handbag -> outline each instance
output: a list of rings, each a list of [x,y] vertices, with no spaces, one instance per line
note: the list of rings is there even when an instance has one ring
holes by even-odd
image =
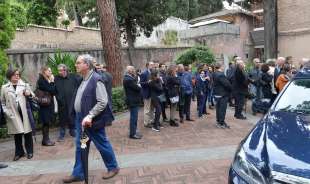
[[[46,106],[50,105],[52,101],[52,97],[50,93],[43,91],[39,89],[36,89],[35,92],[35,96],[36,94],[37,101],[40,106]]]
[[[175,96],[175,97],[170,98],[170,102],[173,104],[180,102],[179,101],[179,96]]]
[[[166,99],[165,94],[162,94],[158,96],[160,102],[166,102]]]
[[[34,96],[34,98],[30,97],[27,97],[27,102],[28,102],[30,107],[32,111],[38,111],[40,109],[40,105],[39,105],[37,100]]]

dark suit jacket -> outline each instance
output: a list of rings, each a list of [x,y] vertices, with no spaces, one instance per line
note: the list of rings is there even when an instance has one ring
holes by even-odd
[[[149,99],[151,94],[150,93],[150,87],[148,82],[150,77],[150,73],[149,70],[146,70],[142,72],[140,76],[140,82],[142,89],[142,94],[144,99]]]
[[[138,86],[136,78],[127,74],[124,76],[123,83],[124,89],[126,96],[126,102],[129,108],[130,107],[135,107],[140,106],[140,105],[142,101],[141,91],[141,87],[139,86]]]

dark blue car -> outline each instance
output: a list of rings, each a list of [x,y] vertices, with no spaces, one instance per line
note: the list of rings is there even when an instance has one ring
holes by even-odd
[[[229,172],[229,184],[310,184],[310,69],[304,69],[296,74],[294,78],[288,83],[276,100],[268,112],[256,125],[249,134],[240,144],[236,152],[235,157]]]

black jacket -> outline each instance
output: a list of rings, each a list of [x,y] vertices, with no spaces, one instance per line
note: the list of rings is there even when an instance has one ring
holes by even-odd
[[[247,74],[243,71],[237,67],[235,71],[234,79],[233,80],[233,93],[237,94],[248,95],[248,90],[249,80]]]
[[[168,97],[171,98],[179,95],[180,81],[178,77],[174,76],[170,76],[168,75],[166,79],[167,83],[166,86],[168,90]]]
[[[72,98],[76,89],[78,88],[79,84],[79,77],[76,75],[72,74],[68,74],[67,77],[56,76],[55,79],[56,93],[57,91],[56,96],[58,104],[59,112],[59,122],[61,123],[65,123],[72,122],[72,121],[69,117],[69,109],[72,102],[73,98]]]
[[[214,88],[214,95],[219,96],[229,96],[232,90],[232,86],[230,82],[226,76],[225,76],[223,72],[222,72],[217,71],[213,73],[213,77],[214,83],[213,82]]]
[[[130,107],[135,107],[139,106],[142,102],[142,99],[141,88],[137,83],[137,79],[134,77],[128,74],[126,74],[123,79],[123,85],[126,97],[126,102],[129,108]]]
[[[269,73],[262,73],[260,82],[260,86],[262,86],[262,91],[264,99],[265,98],[272,98],[273,94],[272,93],[272,88],[271,83],[273,79],[273,76],[268,74]]]
[[[158,96],[162,95],[164,91],[163,92],[163,87],[161,82],[159,78],[158,80],[151,80],[149,83],[150,90],[151,96],[151,101],[153,104],[154,105],[159,105],[157,104],[161,102],[160,101]]]
[[[39,113],[39,119],[41,123],[45,124],[49,124],[53,122],[54,120],[54,102],[52,98],[52,102],[50,105],[46,106],[40,106]],[[56,87],[54,82],[49,83],[44,77],[40,74],[39,78],[37,82],[37,88],[41,90],[50,93],[53,97],[56,93]]]

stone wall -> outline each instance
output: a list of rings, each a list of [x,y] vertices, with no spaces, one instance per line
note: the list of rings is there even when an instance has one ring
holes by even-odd
[[[295,0],[278,0],[278,38],[279,56],[293,56],[295,62],[299,62],[301,58],[306,57],[310,57],[308,46],[310,41],[310,13],[309,9],[310,5],[310,0],[298,0],[298,4]]]
[[[64,29],[48,27],[33,25],[29,25],[26,29],[22,30],[17,30],[15,34],[15,39],[13,40],[10,49],[25,49],[48,48],[66,48],[70,49],[75,48],[101,48],[101,39],[100,30],[96,29],[81,27],[76,27],[72,30],[68,30]]]
[[[40,68],[46,64],[49,57],[53,57],[56,50],[52,49],[44,48],[46,49],[11,49],[7,50],[7,54],[12,62],[23,71],[23,76],[28,82],[34,86],[36,82]],[[131,51],[132,64],[138,69],[144,69],[146,62],[153,61],[160,62],[169,64],[171,62],[176,58],[178,54],[189,47],[175,47],[173,48],[137,48]],[[88,53],[95,57],[99,63],[104,63],[104,51],[100,48],[89,48],[87,49],[62,49],[62,53],[69,53],[75,56]],[[130,64],[129,53],[127,49],[122,49],[122,57],[123,69],[125,66]]]

